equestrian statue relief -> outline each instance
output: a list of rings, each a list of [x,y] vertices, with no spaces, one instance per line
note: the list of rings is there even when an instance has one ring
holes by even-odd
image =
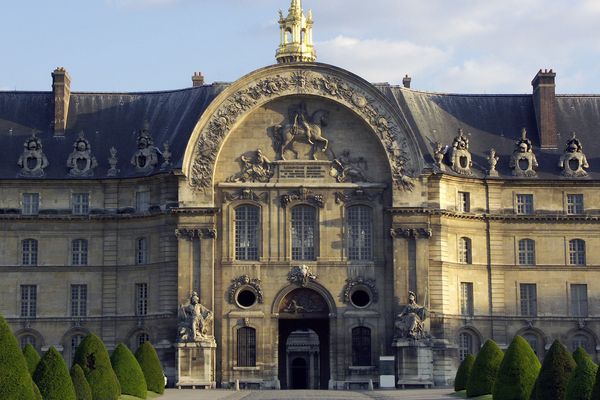
[[[321,152],[325,152],[328,148],[329,142],[322,134],[322,127],[326,127],[329,115],[327,110],[320,109],[309,115],[305,102],[289,109],[289,122],[283,125],[279,125],[275,127],[275,137],[277,146],[282,160],[285,160],[285,152],[289,150],[294,153],[296,160],[300,154],[294,149],[293,144],[298,141],[302,141],[311,145],[311,155],[312,159],[317,160],[316,154],[320,145],[321,147]]]

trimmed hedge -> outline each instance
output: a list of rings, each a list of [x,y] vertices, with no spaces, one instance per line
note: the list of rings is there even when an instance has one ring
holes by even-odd
[[[41,358],[39,354],[35,348],[31,344],[27,344],[23,349],[23,354],[27,364],[28,368],[30,374],[33,375]]]
[[[505,354],[499,369],[493,389],[493,396],[494,400],[506,400],[529,399],[533,390],[540,368],[540,363],[537,357],[527,341],[520,336],[515,336]]]
[[[493,340],[487,340],[479,352],[476,358],[470,375],[467,384],[467,397],[472,397],[484,395],[492,393],[493,388],[500,365],[505,355]]]
[[[598,367],[581,347],[580,348],[584,354],[577,352],[576,359],[579,360],[576,367],[571,376],[567,385],[565,398],[568,400],[590,400],[592,393],[598,368]]]
[[[469,353],[461,363],[458,369],[455,377],[454,386],[454,391],[461,391],[467,389],[467,384],[473,365],[475,361],[475,357]]]
[[[74,359],[74,363],[79,365],[82,369],[91,389],[94,400],[117,400],[121,394],[120,385],[111,365],[108,353],[101,339],[97,336],[93,334],[88,334],[78,347]]]
[[[41,359],[33,375],[34,382],[36,383],[44,400],[76,400],[75,390],[66,365],[60,353],[53,347],[51,347]]]
[[[83,371],[78,364],[74,364],[71,369],[70,375],[72,380],[76,395],[76,400],[93,400],[92,392],[90,387],[86,379]]]
[[[34,391],[32,378],[29,372],[28,367],[22,352],[19,347],[17,340],[11,331],[5,319],[0,315],[0,399],[23,400],[37,400],[38,398]]]
[[[600,369],[599,367],[595,377],[595,380],[591,396],[591,399],[597,400],[595,399],[600,399]]]
[[[584,349],[580,346],[573,352],[572,356],[575,361],[577,365],[579,365],[583,358],[587,358],[591,360],[591,358]]]
[[[144,374],[148,390],[160,394],[164,394],[164,379],[163,370],[156,351],[149,341],[147,341],[140,345],[135,354],[135,356]]]
[[[540,373],[537,384],[537,399],[542,400],[546,400],[550,399],[557,400],[564,400],[567,384],[572,373],[576,366],[575,360],[563,345],[556,339],[545,357]]]
[[[121,390],[122,394],[132,395],[140,398],[145,399],[147,395],[147,386],[144,374],[138,362],[133,354],[124,344],[119,343],[111,355],[111,363],[117,377],[121,386]]]

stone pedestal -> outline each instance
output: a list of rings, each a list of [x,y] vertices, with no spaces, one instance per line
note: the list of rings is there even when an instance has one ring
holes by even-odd
[[[413,387],[418,386],[428,388],[433,386],[433,354],[431,342],[427,339],[418,340],[404,339],[395,339],[393,343],[393,348],[395,349],[396,367],[396,382],[399,388]]]
[[[216,343],[214,338],[205,340],[198,342],[176,343],[177,353],[177,377],[176,386],[179,388],[185,387],[198,388],[205,388],[207,389],[216,387],[215,376],[215,361]]]

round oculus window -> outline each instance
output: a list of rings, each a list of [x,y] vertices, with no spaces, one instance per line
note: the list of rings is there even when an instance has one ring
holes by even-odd
[[[356,289],[358,290],[353,291],[350,297],[351,302],[354,306],[359,308],[363,308],[369,305],[371,301],[371,297],[369,293],[365,290],[361,289]]]
[[[256,293],[253,291],[249,289],[243,289],[238,292],[236,299],[238,304],[238,305],[244,308],[248,308],[252,306],[256,303],[257,299]]]

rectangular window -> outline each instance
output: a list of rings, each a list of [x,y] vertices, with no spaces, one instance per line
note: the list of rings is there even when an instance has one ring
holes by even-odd
[[[21,317],[31,318],[35,318],[37,313],[37,285],[21,285]]]
[[[461,315],[470,316],[474,315],[473,294],[473,282],[461,282],[460,285],[461,290],[460,295]]]
[[[516,210],[517,214],[525,215],[534,213],[533,200],[533,194],[516,194]]]
[[[584,212],[583,194],[567,194],[567,214],[583,214]]]
[[[87,285],[83,284],[77,284],[75,285],[71,285],[71,316],[76,317],[83,317],[87,315]]]
[[[39,200],[40,198],[39,193],[23,193],[22,207],[22,213],[25,215],[37,215],[39,212]]]
[[[148,283],[136,283],[135,287],[136,295],[136,300],[135,298],[136,306],[136,315],[143,316],[147,315],[148,309]]]
[[[237,330],[237,365],[240,367],[256,367],[256,329],[249,327],[243,327]]]
[[[525,284],[520,284],[520,307],[521,315],[526,316],[537,316],[537,301],[536,284],[523,283]]]
[[[347,236],[348,244],[348,258],[351,260],[368,260],[372,259],[372,213],[370,208],[365,206],[352,206],[347,209],[347,228],[348,232]]]
[[[38,262],[38,241],[34,239],[24,239],[22,242],[22,265],[27,266],[36,266]]]
[[[89,214],[89,193],[73,193],[72,196],[72,213],[76,215],[85,215]]]
[[[571,310],[572,316],[579,317],[588,317],[588,307],[587,284],[570,284],[571,296]]]
[[[459,191],[458,194],[458,208],[460,212],[470,212],[470,193],[468,192],[463,192]]]
[[[145,212],[149,210],[150,204],[150,191],[146,190],[142,191],[140,191],[136,192],[136,211],[139,212]]]
[[[518,241],[518,259],[519,265],[535,265],[535,242],[530,239],[523,239]]]
[[[292,237],[292,260],[315,260],[316,229],[316,212],[314,208],[310,206],[300,205],[293,208],[291,213]]]
[[[138,238],[136,241],[136,264],[140,265],[142,264],[146,264],[148,261],[148,242],[147,238],[143,237],[142,238]]]
[[[77,266],[82,266],[88,264],[88,241],[84,239],[77,239],[72,241],[72,265]]]

